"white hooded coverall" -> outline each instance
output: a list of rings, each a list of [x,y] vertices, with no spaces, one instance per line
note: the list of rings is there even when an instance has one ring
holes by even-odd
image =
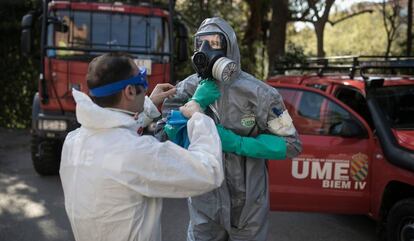
[[[198,195],[219,187],[223,180],[223,175],[221,151],[221,143],[213,120],[201,113],[195,113],[188,123],[188,134],[192,145],[186,150],[171,142],[161,143],[152,136],[138,136],[137,131],[140,127],[131,115],[99,107],[84,93],[73,90],[73,95],[77,104],[76,109],[77,120],[82,126],[67,135],[62,152],[60,172],[65,199],[65,206],[76,241],[133,241],[161,241],[160,217],[162,205],[162,197],[180,198]],[[144,106],[144,113],[151,115],[155,113],[160,114],[147,96]]]

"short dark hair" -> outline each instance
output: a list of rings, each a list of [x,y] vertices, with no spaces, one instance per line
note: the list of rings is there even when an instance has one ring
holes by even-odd
[[[91,89],[102,86],[122,80],[128,79],[134,76],[134,71],[133,60],[131,56],[124,53],[115,52],[113,53],[107,53],[97,57],[92,60],[89,65],[88,70],[87,76],[86,76],[88,88]],[[121,99],[121,91],[112,95],[101,97],[96,97],[92,96],[92,100],[98,105],[102,107],[112,107],[116,105]],[[135,88],[138,92],[139,88]]]

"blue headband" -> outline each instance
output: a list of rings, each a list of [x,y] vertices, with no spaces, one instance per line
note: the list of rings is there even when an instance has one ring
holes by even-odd
[[[92,89],[90,89],[91,94],[95,97],[103,97],[107,96],[112,95],[120,91],[129,85],[140,85],[147,89],[148,85],[148,83],[146,79],[146,69],[142,68],[137,75],[129,79],[123,80],[118,81],[113,83],[102,86]]]

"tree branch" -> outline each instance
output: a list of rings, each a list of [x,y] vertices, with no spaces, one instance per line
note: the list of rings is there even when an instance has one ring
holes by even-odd
[[[302,14],[300,18],[298,19],[306,20],[305,19],[308,14],[309,14],[310,10],[310,8],[307,8]],[[300,21],[302,20],[298,20]]]
[[[388,25],[386,11],[386,5],[385,0],[383,0],[383,2],[381,4],[382,8],[381,8],[383,19],[384,26],[386,31],[387,37],[388,38],[389,38],[390,30],[388,29]]]
[[[364,10],[360,12],[354,13],[337,20],[333,21],[330,20],[326,21],[332,25],[330,26],[333,26],[338,23],[339,23],[348,19],[365,13],[373,13],[373,10],[369,9],[371,10]]]
[[[301,17],[299,18],[295,17],[291,17],[287,19],[291,22],[305,22],[314,23],[314,21],[310,19],[306,19]]]
[[[330,10],[332,6],[335,1],[336,0],[326,0],[325,8],[323,14],[321,18],[328,20],[329,16]]]
[[[318,21],[320,18],[318,14],[319,11],[318,10],[316,6],[316,4],[312,4],[314,5],[310,5],[309,8],[310,9],[314,10],[315,14],[314,12],[314,15],[317,19]]]

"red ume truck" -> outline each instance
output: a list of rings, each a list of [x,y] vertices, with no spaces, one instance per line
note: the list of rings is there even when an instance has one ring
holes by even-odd
[[[156,5],[151,1],[137,1],[136,5],[124,4],[120,2],[102,3],[104,1],[58,1],[42,0],[42,9],[32,11],[23,17],[22,22],[21,48],[24,54],[29,55],[33,46],[33,34],[40,29],[40,67],[40,74],[38,84],[38,91],[33,99],[31,152],[34,168],[40,175],[56,175],[59,169],[61,147],[66,134],[79,126],[75,117],[75,103],[71,93],[72,88],[88,93],[85,77],[89,62],[95,57],[102,54],[112,52],[124,52],[133,56],[137,64],[146,68],[149,82],[149,89],[152,90],[157,83],[166,83],[173,82],[173,60],[177,63],[188,59],[187,46],[187,29],[177,16],[173,18],[173,0],[166,6]]]
[[[320,212],[350,214],[366,214],[378,221],[381,238],[391,241],[414,241],[414,78],[409,75],[414,69],[414,58],[387,58],[363,56],[361,57],[343,57],[319,59],[310,59],[305,63],[293,64],[281,63],[277,69],[280,73],[269,78],[268,83],[279,91],[299,133],[303,146],[303,151],[298,157],[285,161],[269,161],[271,210]]]

